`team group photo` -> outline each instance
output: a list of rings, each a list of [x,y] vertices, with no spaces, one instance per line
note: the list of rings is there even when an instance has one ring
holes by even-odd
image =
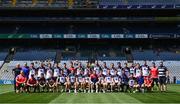
[[[14,85],[15,93],[19,93],[26,92],[24,93],[41,92],[63,92],[72,93],[70,92],[77,93],[95,93],[118,92],[127,92],[131,93],[142,92],[140,93],[150,92],[154,90],[162,92],[166,92],[167,88],[166,84],[167,84],[169,77],[169,73],[167,68],[163,64],[163,62],[157,63],[152,62],[152,66],[148,66],[146,60],[142,66],[138,63],[132,63],[129,67],[127,63],[123,63],[123,68],[120,62],[114,63],[110,63],[110,66],[107,66],[105,61],[100,64],[96,60],[93,64],[88,62],[84,65],[77,61],[70,61],[72,62],[64,63],[61,66],[58,62],[54,64],[48,63],[45,64],[42,62],[39,67],[35,66],[33,62],[28,66],[26,62],[22,67],[19,63],[13,71],[15,78],[15,83]]]

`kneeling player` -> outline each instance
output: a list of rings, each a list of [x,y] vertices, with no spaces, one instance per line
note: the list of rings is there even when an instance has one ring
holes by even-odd
[[[43,73],[42,73],[39,79],[38,80],[38,89],[40,93],[42,91],[43,93],[46,87],[46,80]]]
[[[82,91],[84,84],[84,80],[83,71],[81,70],[79,75],[77,75],[76,82],[77,90],[78,88],[81,92]]]
[[[144,80],[144,84],[147,91],[151,91],[152,86],[152,82],[153,82],[151,78],[148,76],[149,77],[145,77]]]
[[[120,77],[118,74],[118,72],[116,70],[114,77],[113,75],[113,80],[112,84],[115,89],[117,87],[118,90],[116,91],[120,91],[121,78]]]
[[[97,85],[98,83],[98,88],[99,92],[103,91],[104,78],[103,73],[102,75],[102,70],[101,70],[98,76],[98,80]]]
[[[137,84],[134,85],[135,91],[140,90],[138,91],[144,93],[144,77],[143,77],[141,72],[140,76],[138,76],[136,80],[137,80]]]
[[[31,89],[35,90],[32,92],[35,92],[37,87],[37,81],[34,76],[34,75],[33,73],[29,79],[28,78],[27,84],[27,88],[28,92],[31,92]]]
[[[26,80],[27,80],[25,76],[23,71],[19,72],[21,73],[16,77],[16,84],[17,92],[15,93],[24,92],[25,90]]]
[[[90,75],[91,85],[91,92],[92,94],[95,88],[96,92],[97,94],[98,92],[98,82],[97,84],[98,80],[98,77],[96,73],[96,71],[92,71],[94,72]]]
[[[61,91],[62,93],[64,91],[65,81],[66,83],[66,78],[65,73],[64,75],[62,70],[61,73],[59,76],[58,78],[57,76],[56,83],[56,88],[57,92]]]
[[[75,87],[74,88],[74,92],[77,93],[77,86],[75,86],[75,81],[76,79],[73,69],[67,78],[67,83],[65,84],[67,89],[69,92],[70,93],[71,92],[71,88]]]
[[[85,76],[84,74],[84,84],[83,89],[85,94],[86,92],[86,88],[88,88],[88,93],[90,93],[90,85],[91,87],[90,81],[89,70],[86,74]]]
[[[129,80],[129,91],[132,93],[134,91],[135,79],[133,76],[133,74],[131,74]]]
[[[49,92],[55,92],[56,85],[55,87],[56,84],[53,78],[52,77],[48,80],[47,84],[47,88]]]
[[[113,87],[112,80],[112,78],[110,74],[110,73],[109,69],[108,72],[106,76],[105,77],[105,81],[103,87],[104,85],[103,89],[106,91],[110,88],[112,92]],[[105,93],[105,92],[104,91],[104,93]]]

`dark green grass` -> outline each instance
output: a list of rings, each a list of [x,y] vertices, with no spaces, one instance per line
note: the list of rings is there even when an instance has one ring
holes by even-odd
[[[145,94],[139,93],[97,93],[99,94],[93,93],[80,93],[76,94],[72,93],[71,94],[63,93],[32,93],[28,94],[24,93],[20,94],[16,94],[13,92],[3,93],[0,94],[0,103],[180,103],[180,85],[169,85],[168,88],[168,92],[164,93],[157,92],[157,91],[150,93],[143,93]],[[2,88],[4,92],[5,92],[9,91],[10,87],[12,90],[12,86],[4,86],[0,85],[0,91],[2,91]]]

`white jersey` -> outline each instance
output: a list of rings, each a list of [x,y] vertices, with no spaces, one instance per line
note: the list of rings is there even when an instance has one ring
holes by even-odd
[[[115,83],[119,83],[119,81],[120,81],[118,76],[114,76],[113,78]]]
[[[100,67],[96,66],[94,67],[94,71],[96,71],[96,74],[99,74],[100,70]]]
[[[31,75],[35,75],[35,69],[30,69],[29,74],[29,78],[31,78]]]
[[[106,81],[107,83],[111,83],[111,76],[109,75],[107,76],[106,77]]]
[[[134,79],[130,79],[129,82],[129,86],[132,87],[134,86],[135,80]]]
[[[84,75],[88,75],[87,74],[89,71],[88,67],[87,69],[86,67],[84,70]]]
[[[52,70],[50,69],[48,69],[46,73],[46,79],[48,79],[52,77]]]
[[[59,76],[61,77],[57,77],[59,78],[57,79],[59,84],[61,83],[65,83],[65,77],[63,76]]]
[[[135,72],[135,68],[131,67],[130,70],[130,74],[133,74],[134,76]]]
[[[117,74],[120,76],[122,76],[122,69],[120,68],[117,69]]]
[[[103,75],[105,75],[106,77],[107,73],[107,69],[105,67],[103,70]]]
[[[43,68],[39,68],[38,71],[38,77],[41,77],[41,74],[44,74],[45,76],[45,70]]]
[[[85,77],[85,82],[88,83],[90,82],[90,77]]]
[[[76,74],[79,75],[81,71],[78,67]]]
[[[57,67],[56,69],[55,67],[53,75],[54,77],[58,77],[60,75],[60,71]]]
[[[70,76],[70,82],[73,83],[75,82],[75,76]]]
[[[115,71],[116,70],[112,69],[111,68],[110,73],[113,77],[115,75]]]
[[[144,66],[142,66],[142,75],[145,76],[149,76],[149,71],[148,67]]]
[[[141,74],[141,69],[137,68],[139,69],[135,69],[135,77],[139,77]]]

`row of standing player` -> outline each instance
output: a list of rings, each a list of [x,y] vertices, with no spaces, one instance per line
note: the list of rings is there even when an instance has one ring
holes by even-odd
[[[37,79],[37,81],[41,82],[41,78],[46,79],[46,82],[51,81],[53,88],[51,89],[55,90],[56,88],[58,91],[61,86],[61,90],[64,85],[65,86],[64,90],[70,92],[70,88],[74,88],[74,90],[75,94],[79,88],[85,92],[87,88],[88,92],[94,92],[94,90],[97,92],[104,91],[102,92],[108,91],[109,88],[111,92],[112,91],[117,87],[117,91],[127,91],[127,89],[130,89],[130,91],[137,89],[140,91],[146,87],[146,88],[150,89],[152,88],[155,82],[158,87],[158,83],[160,85],[159,87],[161,91],[166,91],[166,78],[168,75],[167,71],[168,72],[166,67],[164,67],[162,62],[161,62],[159,67],[156,67],[154,62],[151,68],[148,66],[145,60],[144,65],[140,66],[139,64],[132,64],[129,68],[125,62],[125,67],[121,67],[121,63],[117,63],[117,67],[115,69],[114,64],[115,63],[111,63],[111,67],[109,69],[104,61],[103,66],[100,66],[97,61],[95,64],[91,64],[91,66],[88,62],[87,64],[84,68],[81,64],[81,63],[77,64],[74,68],[74,66],[73,62],[70,63],[70,67],[68,69],[65,62],[63,68],[60,68],[58,64],[56,64],[54,68],[51,68],[51,64],[50,64],[45,68],[43,62],[39,68],[34,68],[34,64],[32,62],[29,68],[29,73],[24,75],[30,79],[31,79],[31,76],[36,77],[33,79]],[[41,83],[45,85],[47,84],[45,83]]]

